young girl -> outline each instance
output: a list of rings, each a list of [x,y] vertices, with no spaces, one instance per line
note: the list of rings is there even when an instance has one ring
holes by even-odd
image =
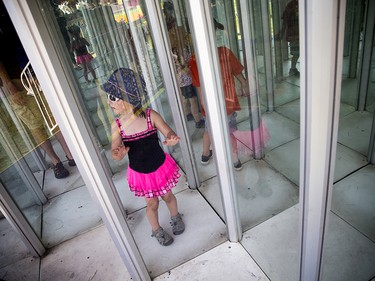
[[[173,130],[169,127],[158,113],[148,108],[144,111],[141,109],[139,100],[132,95],[124,91],[110,91],[111,94],[107,93],[109,105],[117,116],[112,125],[112,157],[116,160],[122,160],[127,154],[129,158],[129,164],[127,172],[127,178],[130,189],[137,196],[145,197],[146,203],[146,214],[152,229],[152,236],[156,237],[159,243],[164,246],[170,245],[174,239],[159,225],[158,216],[159,196],[165,201],[170,213],[173,234],[178,235],[184,232],[185,226],[178,211],[176,198],[171,190],[177,183],[180,176],[179,171],[179,167],[170,155],[164,152],[159,143],[157,132],[158,130],[164,135],[165,139],[162,145],[171,146],[176,145],[180,139]]]
[[[87,46],[91,46],[90,45],[86,39],[80,36],[80,31],[79,27],[75,26],[73,29],[73,27],[69,28],[69,32],[70,32],[73,38],[71,42],[71,53],[75,53],[76,59],[77,64],[81,66],[83,70],[83,75],[87,83],[89,84],[90,82],[95,83],[96,77],[95,71],[94,70],[91,64],[92,59],[93,59],[92,55],[88,52],[87,47]],[[88,75],[87,70],[89,70],[93,78],[92,82],[88,79]]]

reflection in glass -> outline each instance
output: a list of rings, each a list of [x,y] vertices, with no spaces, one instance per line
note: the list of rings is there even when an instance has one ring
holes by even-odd
[[[14,230],[12,226],[7,220],[4,216],[0,210],[0,250],[1,254],[0,261],[1,269],[5,268],[10,265],[15,263],[27,257],[30,257],[29,251],[21,239],[18,233]],[[26,263],[17,270],[23,273],[29,269],[29,264]],[[5,275],[5,276],[9,277],[8,271]]]
[[[194,51],[193,50],[191,35],[182,23],[182,18],[177,19],[173,3],[171,2],[164,2],[163,10],[168,31],[169,39],[171,45],[172,55],[174,61],[181,93],[180,97],[182,102],[183,110],[186,117],[187,121],[195,121],[195,128],[199,129],[204,127],[204,121],[201,116],[196,88],[192,84],[192,76],[189,69],[189,62]]]
[[[71,238],[84,231],[96,226],[101,222],[76,166],[75,162],[48,104],[45,97],[50,93],[43,90],[13,26],[2,4],[1,3],[1,14],[5,16],[1,20],[1,42],[7,42],[7,46],[1,45],[0,60],[1,96],[0,117],[0,149],[1,153],[0,172],[0,180],[6,191],[17,206],[34,231],[46,247],[51,247]],[[2,48],[6,47],[6,53]]]
[[[15,163],[15,164],[5,170],[2,170],[0,176],[0,180],[5,189],[21,211],[28,222],[36,234],[40,237],[42,236],[42,213],[43,203],[40,198],[40,196],[35,189],[31,186],[29,181],[27,180],[25,176],[22,176],[23,170],[22,172],[23,167],[19,163]],[[36,188],[40,188],[38,185]]]
[[[332,196],[331,209],[328,213],[328,224],[324,239],[323,271],[322,280],[344,279],[351,280],[371,280],[375,274],[374,268],[375,258],[375,232],[374,219],[375,209],[374,205],[375,195],[374,185],[375,177],[375,168],[374,163],[370,163],[371,156],[369,152],[374,145],[371,133],[374,129],[374,81],[372,76],[374,64],[374,47],[373,42],[374,26],[373,22],[369,25],[366,20],[371,20],[375,7],[371,1],[347,1],[346,11],[343,68],[342,69],[340,114],[334,178],[334,184],[332,190]],[[358,59],[366,54],[371,54],[369,58]],[[369,80],[363,79],[362,75],[369,75]],[[359,89],[366,89],[363,93]],[[367,71],[368,65],[372,65]],[[363,109],[361,104],[365,104]]]
[[[299,158],[299,75],[289,75],[277,80],[276,76],[268,77],[265,72],[265,66],[273,57],[272,53],[267,53],[267,49],[275,51],[275,47],[269,48],[271,42],[264,39],[265,28],[269,28],[268,33],[272,35],[281,31],[272,30],[270,25],[264,25],[264,20],[270,20],[282,22],[283,9],[278,15],[272,15],[255,1],[250,5],[251,9],[249,15],[244,14],[241,1],[212,1],[213,22],[216,28],[216,40],[221,68],[223,88],[225,95],[226,112],[232,117],[228,119],[230,131],[232,138],[233,160],[242,226],[245,231],[285,210],[298,202]],[[291,59],[294,68],[298,57],[288,56],[283,64],[289,74]],[[274,80],[275,89],[268,91],[265,83],[267,79]],[[243,35],[244,25],[254,26],[250,34]],[[268,101],[275,100],[275,109]],[[225,73],[226,68],[233,74]],[[297,54],[298,50],[294,50],[293,54]],[[245,41],[249,36],[251,41]]]
[[[299,72],[297,68],[297,64],[299,57],[299,21],[298,0],[293,0],[288,3],[284,9],[281,17],[282,21],[282,26],[278,34],[275,35],[275,39],[280,41],[283,37],[288,42],[290,55],[292,56],[291,61],[291,65],[289,71],[289,76],[299,76]]]
[[[66,2],[49,8],[59,24],[59,31],[64,39],[66,47],[65,53],[68,54],[73,67],[75,76],[79,84],[83,103],[89,114],[92,128],[101,147],[105,150],[109,150],[111,131],[110,125],[113,120],[113,114],[107,104],[105,94],[101,86],[107,82],[108,78],[118,70],[122,68],[131,69],[136,75],[138,90],[141,94],[145,106],[150,106],[163,115],[168,123],[173,125],[169,108],[165,103],[165,91],[162,81],[161,73],[147,21],[147,14],[142,1],[96,1],[86,2],[82,1],[69,6]],[[109,156],[107,160],[114,174],[124,169],[127,161],[115,162]],[[79,47],[79,41],[84,43],[81,51]]]
[[[193,84],[194,78],[189,65],[191,60],[194,56],[194,49],[189,24],[187,18],[187,13],[184,1],[162,1],[163,14],[166,28],[168,32],[171,54],[174,64],[174,68],[177,82],[180,89],[179,96],[182,106],[183,115],[185,116],[186,125],[189,133],[190,139],[195,156],[197,168],[202,166],[208,164],[209,158],[209,151],[202,151],[202,140],[204,140],[205,126],[205,122],[204,117],[205,113],[201,106],[201,100],[199,96],[197,87]],[[203,169],[198,169],[199,175],[203,181],[211,177],[214,172],[212,165],[207,170],[207,166]]]
[[[299,146],[299,126],[300,118],[299,99],[300,95],[299,62],[299,41],[295,38],[291,38],[291,26],[287,27],[288,20],[293,22],[294,34],[298,32],[298,14],[289,15],[285,10],[296,12],[295,1],[251,1],[217,1],[211,1],[213,24],[216,28],[216,41],[224,96],[222,97],[228,116],[229,135],[232,139],[232,161],[241,223],[244,234],[243,245],[271,279],[295,280],[298,272],[298,248]],[[214,178],[199,190],[224,219],[224,216]],[[273,267],[285,263],[289,266],[280,266],[276,275]],[[284,35],[281,31],[284,19],[285,23]],[[278,254],[273,249],[283,247]],[[236,162],[237,158],[241,164],[241,169]]]
[[[375,43],[372,52],[371,63],[370,72],[370,76],[368,84],[368,94],[366,104],[367,108],[365,109],[370,112],[375,112],[375,57],[374,53],[375,49]]]

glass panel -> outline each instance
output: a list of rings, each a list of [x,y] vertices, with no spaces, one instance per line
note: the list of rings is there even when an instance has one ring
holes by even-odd
[[[39,259],[31,257],[27,248],[21,239],[18,233],[14,230],[12,226],[3,215],[0,210],[0,276],[0,280],[4,280],[12,278],[14,280],[20,280],[24,279],[26,272],[29,280],[38,280],[39,276]],[[28,262],[21,263],[18,261],[28,258]]]
[[[128,156],[119,161],[112,159],[112,140],[121,142],[118,126],[114,120],[116,116],[124,122],[130,116],[133,120],[121,124],[126,136],[139,134],[142,142],[142,133],[148,129],[145,119],[132,115],[130,110],[125,114],[117,114],[120,106],[128,108],[131,101],[129,93],[145,108],[150,107],[159,113],[170,127],[174,129],[174,125],[171,108],[161,75],[161,68],[155,49],[156,42],[151,33],[149,16],[145,7],[147,1],[138,1],[102,1],[78,2],[71,6],[66,1],[59,6],[47,5],[41,1],[37,2],[46,12],[46,21],[51,23],[50,33],[56,37],[56,43],[65,40],[66,44],[57,44],[61,49],[61,61],[65,61],[67,72],[71,72],[72,85],[78,85],[76,100],[86,114],[85,118],[90,124],[95,140],[103,151],[103,155],[111,168],[115,185],[122,203],[128,215],[128,223],[147,267],[152,277],[157,276],[215,246],[225,241],[225,225],[198,192],[193,192],[187,188],[182,170],[178,186],[172,190],[177,198],[179,210],[190,224],[196,227],[195,231],[187,230],[184,234],[185,241],[195,241],[189,247],[182,250],[182,245],[176,236],[175,243],[178,255],[160,255],[161,248],[156,239],[149,234],[160,224],[168,233],[172,233],[169,222],[174,206],[173,198],[159,204],[156,197],[149,199],[148,209],[144,198],[134,197],[124,176],[132,182],[131,173],[138,181],[140,174],[133,171],[141,169],[128,166]],[[174,146],[162,146],[178,163],[181,168],[185,168],[180,155],[180,148],[178,144]],[[160,213],[158,222],[153,218],[155,207]],[[129,103],[116,101],[116,97],[125,100],[129,99]],[[107,101],[107,93],[112,94],[113,101]],[[186,17],[181,1],[181,17]],[[206,229],[205,222],[210,219],[211,227]],[[196,230],[200,233],[200,240],[196,240]],[[156,157],[157,147],[154,151],[148,152]],[[195,126],[193,122],[191,133],[195,133]],[[81,50],[78,46],[80,42],[84,43]],[[113,140],[111,134],[111,125],[113,129]],[[202,136],[203,128],[198,131]],[[164,140],[164,136],[160,135],[160,140]],[[128,79],[130,75],[133,79]],[[155,263],[156,258],[159,262]]]
[[[370,141],[371,133],[374,129],[374,80],[370,79],[368,85],[359,85],[361,77],[366,70],[363,64],[367,63],[368,59],[372,59],[372,72],[374,66],[373,59],[375,55],[373,47],[374,24],[370,28],[366,23],[366,17],[373,17],[375,6],[371,1],[347,1],[345,28],[344,53],[341,85],[342,85],[335,172],[331,208],[328,214],[328,224],[324,239],[324,255],[322,260],[323,270],[323,280],[373,280],[375,273],[375,226],[374,222],[375,206],[375,192],[374,188],[375,174],[375,168],[374,163],[368,163],[369,149],[375,145]],[[370,39],[371,56],[358,63],[358,59],[363,55],[366,44]],[[357,104],[362,99],[366,100],[366,110],[359,110]],[[365,96],[360,96],[359,88],[366,88]]]
[[[80,93],[83,98],[83,105],[87,110],[90,122],[98,142],[107,152],[110,148],[111,130],[111,124],[113,120],[113,113],[107,104],[105,91],[108,80],[119,69],[129,69],[135,74],[136,82],[135,90],[140,97],[143,106],[149,106],[158,111],[173,129],[174,127],[170,107],[166,99],[165,89],[162,80],[161,73],[147,19],[147,12],[142,1],[93,1],[89,3],[77,1],[73,6],[66,2],[56,6],[48,6],[49,11],[54,14],[58,24],[58,32],[64,40],[66,47],[64,51],[66,55],[70,59],[75,78],[80,88]],[[127,164],[127,160],[114,161],[109,156],[107,159],[113,173],[122,171]],[[180,158],[176,149],[168,149],[175,157]],[[79,41],[84,43],[82,51],[80,48]]]
[[[216,40],[224,93],[223,102],[226,106],[232,150],[232,160],[241,222],[244,233],[243,245],[271,280],[296,280],[298,271],[298,229],[299,141],[299,111],[300,81],[299,76],[298,1],[231,1],[217,0],[211,1],[212,11],[216,33]],[[219,214],[224,217],[217,190],[208,186],[199,189]],[[283,34],[282,27],[283,23],[286,27]],[[273,250],[280,247],[280,251]]]
[[[369,80],[368,84],[367,91],[368,94],[366,98],[366,110],[370,112],[375,112],[375,43],[373,43],[372,46],[372,52],[370,70]]]
[[[363,45],[361,28],[363,28],[364,6],[364,2],[356,4],[356,1],[347,1],[345,25],[344,57],[344,61],[342,74],[344,78],[342,82],[341,102],[340,116],[345,115],[355,111],[358,105],[359,98],[358,91],[358,80],[360,67],[358,63]]]
[[[36,234],[41,238],[42,234],[42,211],[43,205],[40,198],[38,193],[41,193],[41,190],[34,191],[41,186],[37,185],[34,190],[24,173],[23,168],[29,168],[26,161],[23,159],[18,160],[20,161],[14,163],[5,169],[1,170],[0,179],[1,182],[18,207],[22,212],[28,222]],[[2,146],[2,151],[4,151]]]
[[[198,93],[198,88],[193,85],[194,75],[190,70],[190,63],[195,60],[195,53],[190,29],[185,1],[160,1],[162,7],[165,24],[168,33],[171,53],[174,63],[176,79],[180,87],[179,96],[182,106],[183,112],[193,149],[197,167],[197,170],[201,183],[211,184],[207,181],[216,175],[216,170],[214,165],[207,165],[210,161],[208,156],[210,152],[208,147],[203,146],[205,130],[205,113],[201,106],[201,100]],[[204,159],[202,160],[202,154]]]
[[[34,231],[46,247],[54,246],[100,224],[100,218],[93,204],[69,150],[45,99],[46,94],[41,87],[14,28],[4,7],[1,2],[1,42],[7,42],[7,46],[1,45],[0,56],[1,99],[0,108],[0,157],[0,181],[21,211]]]

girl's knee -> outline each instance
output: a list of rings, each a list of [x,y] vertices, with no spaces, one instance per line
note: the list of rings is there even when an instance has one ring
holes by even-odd
[[[168,203],[175,199],[175,196],[174,195],[171,191],[166,194],[167,195],[162,196],[162,199],[167,203]]]
[[[149,198],[151,199],[147,199],[147,208],[153,210],[157,210],[159,205],[159,203],[158,198]]]

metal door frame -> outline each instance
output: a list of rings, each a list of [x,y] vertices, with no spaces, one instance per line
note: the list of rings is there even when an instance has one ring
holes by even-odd
[[[323,247],[331,206],[331,200],[337,144],[341,88],[341,74],[342,70],[344,37],[346,0],[337,1],[333,0],[299,0],[301,56],[301,128],[300,161],[300,249],[299,280],[310,281],[320,280],[322,272],[322,263]]]
[[[221,188],[221,199],[223,206],[225,219],[229,240],[233,242],[237,242],[241,240],[242,234],[237,198],[237,194],[235,190],[235,182],[233,172],[232,158],[231,151],[232,151],[228,132],[229,132],[226,113],[223,104],[223,100],[218,97],[224,97],[221,79],[220,68],[215,37],[215,31],[212,20],[210,0],[190,0],[188,3],[190,10],[195,12],[190,14],[192,25],[193,39],[197,57],[202,90],[206,94],[204,95],[207,116],[209,116],[211,129],[211,140],[215,149],[215,158],[217,173]]]
[[[11,225],[20,236],[21,239],[24,243],[30,252],[34,257],[42,257],[46,250],[44,246],[20,210],[6,190],[2,183],[0,181],[0,210]]]
[[[159,1],[145,1],[145,3],[149,18],[151,31],[159,61],[166,90],[171,108],[177,109],[179,110],[171,110],[172,115],[174,120],[177,132],[181,138],[180,140],[181,154],[185,167],[184,171],[186,175],[189,188],[195,189],[200,186],[200,182],[193,149],[184,115],[180,98],[180,90],[175,73],[175,68],[172,56],[172,51],[170,47],[167,30],[163,21],[163,15]]]

